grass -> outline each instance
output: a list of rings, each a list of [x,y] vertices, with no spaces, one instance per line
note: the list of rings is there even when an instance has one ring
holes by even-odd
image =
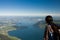
[[[1,35],[5,35],[6,36],[12,40],[22,40],[18,38],[13,36],[8,35],[8,31],[16,30],[17,29],[11,26],[5,26],[7,27],[3,27],[2,30],[0,27],[0,33]],[[1,37],[0,39],[1,40]]]

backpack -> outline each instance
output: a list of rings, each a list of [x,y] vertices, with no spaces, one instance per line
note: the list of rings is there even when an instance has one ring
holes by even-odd
[[[54,33],[53,34],[54,40],[60,40],[60,33],[58,29],[60,29],[60,25],[59,27],[58,25],[53,23],[54,24],[50,24],[52,29],[53,29]]]

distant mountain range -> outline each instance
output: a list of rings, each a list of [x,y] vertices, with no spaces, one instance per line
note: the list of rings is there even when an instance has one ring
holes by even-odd
[[[38,21],[38,22],[33,25],[35,26],[39,26],[37,25],[44,24],[42,25],[46,24],[44,20],[40,20],[42,21]],[[54,24],[55,23],[59,25],[60,25],[60,20],[56,19],[58,20],[54,20]]]

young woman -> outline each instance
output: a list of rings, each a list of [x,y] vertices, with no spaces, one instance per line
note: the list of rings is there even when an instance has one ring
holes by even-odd
[[[44,40],[59,40],[59,31],[57,27],[53,22],[53,20],[52,16],[48,15],[50,16],[46,16],[45,20],[47,25],[46,26],[44,36]]]

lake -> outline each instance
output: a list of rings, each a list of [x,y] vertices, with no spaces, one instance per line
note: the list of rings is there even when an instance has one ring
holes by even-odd
[[[21,38],[22,40],[43,40],[43,35],[44,35],[44,28],[40,28],[39,26],[33,26],[33,22],[30,22],[30,25],[29,22],[26,24],[26,21],[25,24],[24,23],[22,23],[23,24],[22,29],[19,27],[21,29],[13,30],[8,32],[9,35],[11,36],[15,36],[15,37]],[[21,26],[21,24],[17,24],[17,27],[19,25]],[[24,28],[24,25],[27,28]],[[25,25],[26,24],[26,26]]]

